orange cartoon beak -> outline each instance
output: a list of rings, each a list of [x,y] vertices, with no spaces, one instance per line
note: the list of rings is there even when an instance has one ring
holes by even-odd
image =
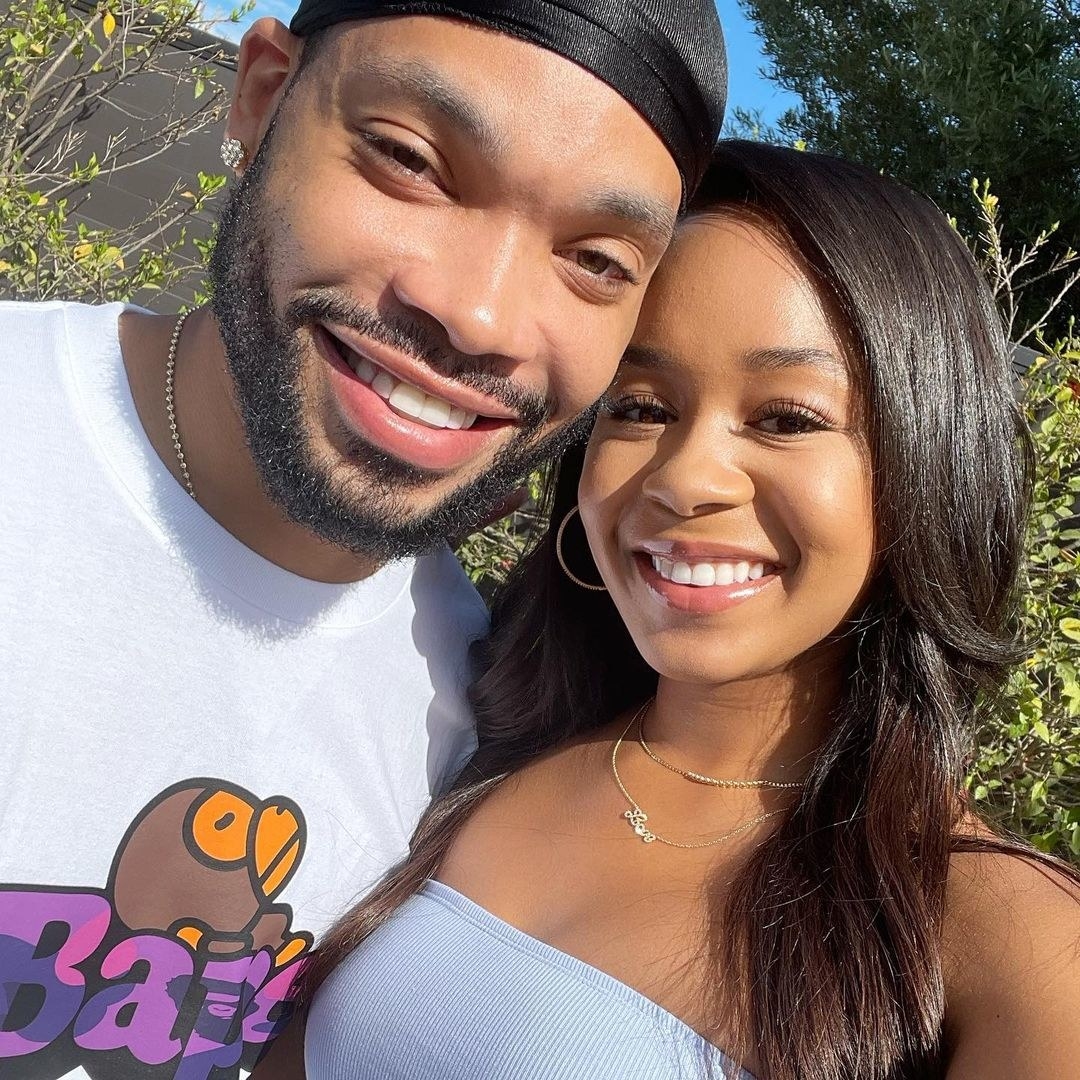
[[[259,884],[267,898],[272,898],[284,885],[297,865],[302,843],[301,826],[296,814],[286,806],[269,803],[260,811],[255,833],[254,849],[255,867]]]

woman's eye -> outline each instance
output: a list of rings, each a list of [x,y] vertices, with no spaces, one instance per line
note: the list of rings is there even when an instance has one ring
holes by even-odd
[[[828,423],[814,413],[802,408],[792,407],[776,408],[755,421],[753,426],[768,434],[782,436],[797,436],[828,429]]]
[[[665,425],[673,419],[671,412],[656,400],[644,398],[628,398],[615,400],[603,405],[603,411],[614,419],[634,424],[653,425]]]

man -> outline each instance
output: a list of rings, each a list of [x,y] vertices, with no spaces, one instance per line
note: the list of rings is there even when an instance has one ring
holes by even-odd
[[[290,983],[314,936],[402,853],[425,800],[469,748],[466,646],[484,627],[484,611],[444,542],[487,517],[530,469],[570,440],[611,377],[682,202],[700,177],[723,116],[723,46],[712,0],[457,0],[304,0],[290,28],[263,18],[244,36],[224,153],[238,174],[211,265],[212,307],[179,320],[114,306],[8,305],[0,314],[2,494],[9,524],[2,555],[0,824],[0,1077],[234,1077],[271,1039]]]

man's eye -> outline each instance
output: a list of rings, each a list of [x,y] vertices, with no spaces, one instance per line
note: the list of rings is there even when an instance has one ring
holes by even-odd
[[[609,255],[597,250],[582,249],[574,253],[574,262],[587,273],[610,280],[625,281],[636,283],[636,279],[628,268]]]
[[[418,177],[434,172],[433,166],[424,155],[404,144],[372,133],[364,133],[364,139],[377,153],[393,162],[394,165],[402,171]]]

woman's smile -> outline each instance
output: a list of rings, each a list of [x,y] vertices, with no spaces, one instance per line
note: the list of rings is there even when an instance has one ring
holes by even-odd
[[[686,543],[674,540],[652,540],[643,543],[631,553],[633,566],[645,586],[656,600],[678,611],[706,614],[720,613],[759,595],[778,581],[783,569],[775,557],[749,550],[713,544]]]

